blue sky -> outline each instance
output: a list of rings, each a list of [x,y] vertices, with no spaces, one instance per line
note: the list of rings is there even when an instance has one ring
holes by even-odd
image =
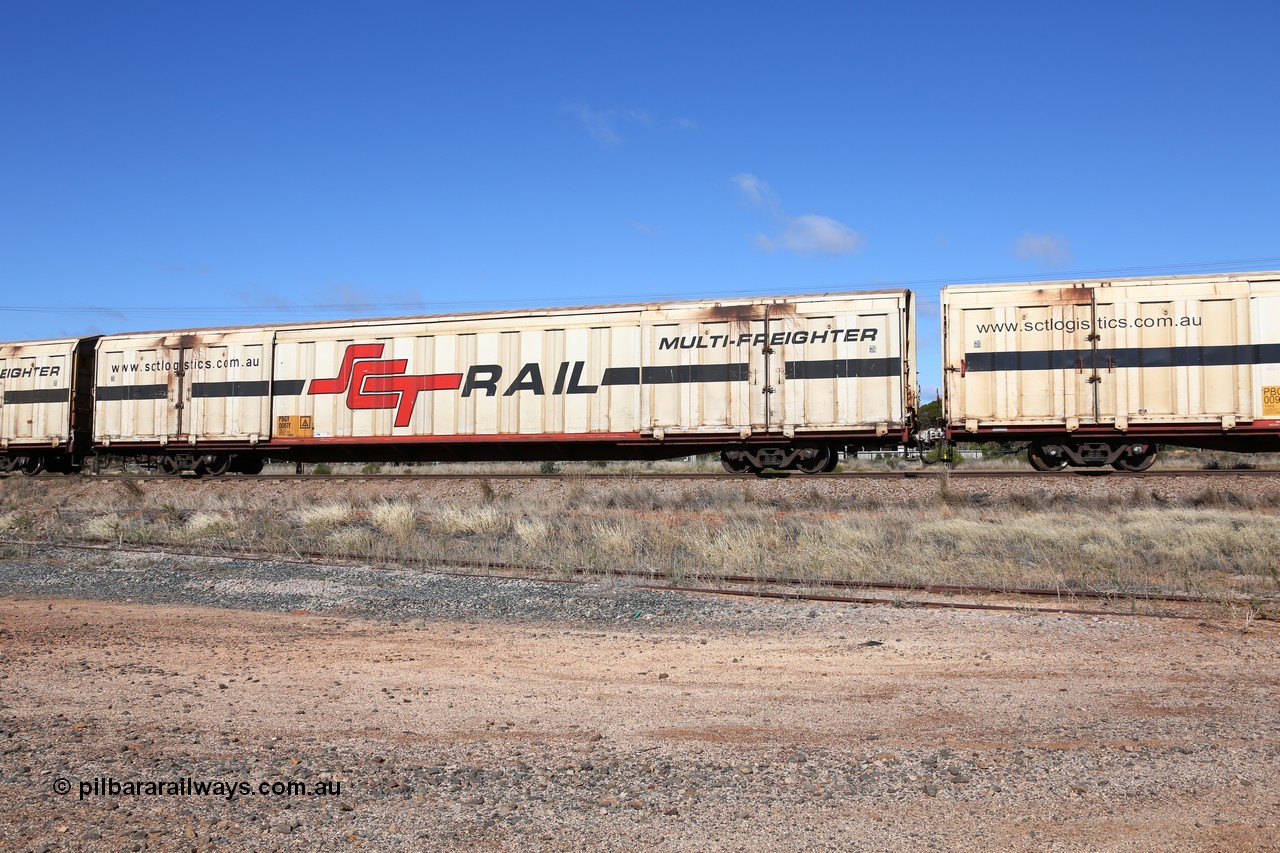
[[[159,328],[686,297],[914,287],[921,291],[920,363],[926,394],[938,379],[936,293],[941,283],[1280,268],[1280,68],[1273,55],[1280,10],[1275,3],[427,3],[34,3],[4,0],[0,42],[0,340]]]

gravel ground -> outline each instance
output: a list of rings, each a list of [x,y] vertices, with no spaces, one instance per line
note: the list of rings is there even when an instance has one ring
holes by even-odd
[[[346,567],[9,549],[0,558],[0,850],[313,849],[322,846],[422,849],[922,850],[1280,850],[1280,633],[1273,625],[749,602],[641,590],[622,584],[544,584]],[[307,794],[259,794],[258,785],[309,785]],[[228,787],[203,794],[183,791],[217,781]]]

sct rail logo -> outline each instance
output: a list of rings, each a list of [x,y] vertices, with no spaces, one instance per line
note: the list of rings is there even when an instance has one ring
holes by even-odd
[[[409,427],[418,396],[423,391],[450,390],[460,388],[463,374],[407,375],[407,359],[381,359],[385,344],[351,344],[346,348],[338,377],[331,379],[313,379],[308,390],[309,395],[346,393],[346,403],[350,409],[396,409],[395,427]]]

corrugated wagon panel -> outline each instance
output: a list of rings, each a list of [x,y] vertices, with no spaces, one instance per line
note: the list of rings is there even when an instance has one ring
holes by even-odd
[[[94,440],[116,444],[149,444],[252,443],[264,439],[270,432],[272,335],[269,330],[253,329],[245,330],[206,330],[102,337],[97,346],[94,404]]]
[[[180,355],[162,339],[103,338],[97,349],[94,428],[96,441],[121,442],[166,442],[178,434],[177,405],[179,401],[177,385],[172,366]]]
[[[9,448],[21,445],[52,446],[68,440],[71,402],[72,368],[77,340],[59,340],[8,344],[0,344],[0,442]]]
[[[1261,361],[1255,369],[1251,383],[1241,390],[1252,399],[1253,410],[1264,420],[1280,419],[1280,359],[1272,361]],[[1249,319],[1250,333],[1255,340],[1266,340],[1266,335],[1280,328],[1280,281],[1253,285],[1251,293]]]
[[[287,436],[291,441],[369,437],[467,439],[561,436],[723,436],[728,440],[765,433],[868,432],[873,435],[902,427],[906,400],[915,377],[903,331],[908,325],[906,292],[724,301],[535,312],[528,315],[430,317],[279,329],[275,378],[306,386],[297,397],[276,397],[277,418],[308,417],[312,434]]]
[[[1250,273],[1158,279],[1131,279],[952,287],[943,290],[945,383],[949,421],[962,432],[1108,428],[1117,431],[1203,428],[1225,432],[1260,417],[1261,391],[1256,377],[1273,376],[1280,380],[1280,325],[1258,322],[1258,296],[1276,290],[1277,273]]]

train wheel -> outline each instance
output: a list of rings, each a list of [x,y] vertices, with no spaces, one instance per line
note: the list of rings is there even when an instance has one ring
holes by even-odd
[[[157,468],[162,474],[170,476],[177,475],[181,469],[176,457],[167,454],[160,456],[157,460]]]
[[[1049,456],[1042,445],[1031,445],[1028,449],[1028,461],[1035,470],[1045,472],[1062,470],[1067,467],[1068,461],[1065,457]]]
[[[1115,461],[1114,466],[1117,470],[1129,472],[1140,472],[1149,469],[1154,463],[1156,456],[1155,448],[1153,447],[1146,453],[1137,457],[1121,457]]]
[[[230,466],[231,460],[230,454],[209,454],[202,457],[200,463],[197,467],[197,471],[212,476],[220,476],[226,473]]]
[[[761,469],[757,468],[751,464],[746,454],[736,451],[723,451],[721,455],[723,469],[727,472],[733,474],[759,473]]]
[[[795,466],[797,470],[807,474],[816,474],[831,471],[834,467],[836,456],[829,445],[820,445],[814,448],[806,448],[806,451],[812,450],[813,454],[807,457],[803,456],[795,462]]]
[[[24,475],[31,476],[37,475],[43,471],[45,467],[45,459],[42,455],[38,455],[19,457],[15,461],[15,468],[21,471]]]
[[[9,473],[16,469],[17,459],[10,457],[4,456],[0,458],[0,473]]]

